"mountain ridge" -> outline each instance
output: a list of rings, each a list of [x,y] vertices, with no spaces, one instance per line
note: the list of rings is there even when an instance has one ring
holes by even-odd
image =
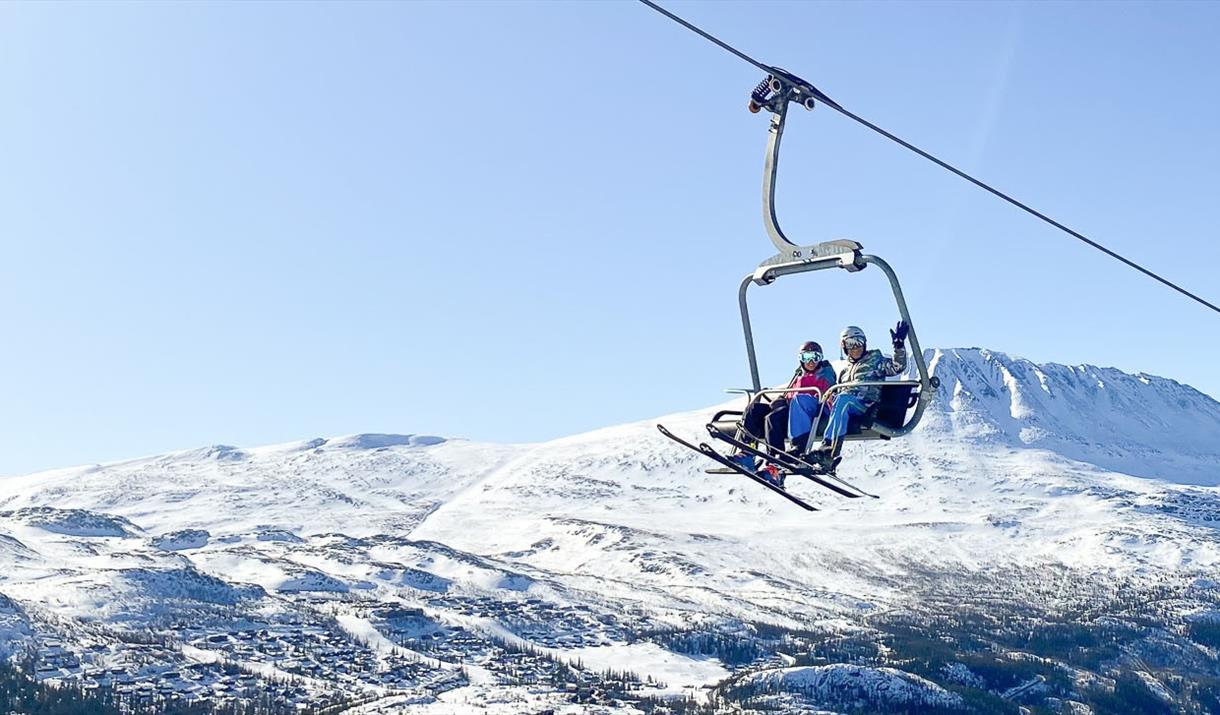
[[[1220,403],[1198,390],[1168,378],[1088,365],[1041,364],[981,348],[924,351],[930,368],[942,382],[933,412],[949,417],[953,431],[963,437],[985,438],[991,434],[1004,435],[1013,446],[1041,446],[1076,460],[1139,476],[1150,476],[1203,486],[1220,483]]]

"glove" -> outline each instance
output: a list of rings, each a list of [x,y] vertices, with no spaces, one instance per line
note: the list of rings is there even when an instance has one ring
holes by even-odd
[[[902,347],[909,331],[909,325],[904,321],[900,320],[897,324],[895,329],[890,331],[891,333],[893,345],[896,349]]]

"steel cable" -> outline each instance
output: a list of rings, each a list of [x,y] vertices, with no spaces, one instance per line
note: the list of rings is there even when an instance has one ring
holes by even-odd
[[[1220,314],[1220,307],[1070,228],[912,144],[851,112],[832,100],[822,103],[858,123],[968,181],[1092,247],[1214,311]],[[770,74],[775,69],[756,60],[680,17],[649,0],[638,0],[642,3],[754,66]]]

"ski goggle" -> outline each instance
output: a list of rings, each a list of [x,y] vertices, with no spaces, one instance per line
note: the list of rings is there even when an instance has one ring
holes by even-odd
[[[801,362],[822,362],[823,357],[822,353],[817,351],[801,351],[799,354]]]
[[[846,338],[842,341],[842,345],[845,350],[849,350],[857,348],[863,348],[865,344],[863,340],[853,337]]]

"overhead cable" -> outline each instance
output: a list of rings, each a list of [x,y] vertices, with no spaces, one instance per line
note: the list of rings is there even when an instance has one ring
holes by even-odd
[[[819,92],[826,106],[983,189],[1113,258],[1216,312],[1220,314],[1220,307],[1191,292],[1167,279],[1070,228],[927,152],[853,113]],[[639,1],[677,23],[769,74],[776,74],[781,71],[756,60],[650,0]]]

